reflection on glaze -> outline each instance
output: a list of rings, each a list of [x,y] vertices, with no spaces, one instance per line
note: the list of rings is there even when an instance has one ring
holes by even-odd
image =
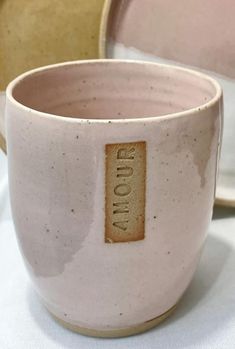
[[[42,277],[54,276],[62,273],[66,264],[72,261],[74,255],[82,248],[84,240],[91,228],[94,216],[94,195],[97,185],[95,179],[98,163],[93,148],[89,145],[82,144],[84,137],[82,133],[79,138],[77,132],[75,131],[70,144],[66,146],[62,145],[64,141],[55,134],[52,141],[49,137],[45,142],[44,147],[48,147],[45,155],[43,148],[37,146],[37,142],[31,144],[30,149],[22,143],[21,150],[21,161],[24,166],[24,171],[16,177],[11,186],[17,196],[13,205],[13,209],[17,205],[16,227],[24,255],[34,274]],[[35,141],[40,134],[40,126],[34,130],[31,123],[27,123],[26,127],[21,130],[21,139],[33,137]],[[29,164],[33,165],[32,172],[27,171]],[[51,157],[51,161],[46,164],[46,157]],[[81,176],[81,167],[85,175]]]

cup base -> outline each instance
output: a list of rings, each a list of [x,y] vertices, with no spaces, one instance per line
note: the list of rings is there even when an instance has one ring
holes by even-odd
[[[133,335],[141,333],[151,329],[159,324],[163,321],[175,311],[176,305],[175,305],[167,311],[161,315],[154,318],[143,323],[128,327],[124,328],[113,329],[107,330],[97,330],[95,329],[82,327],[72,324],[61,319],[56,316],[49,310],[48,311],[57,322],[64,327],[74,332],[84,335],[93,337],[110,338],[124,337]]]

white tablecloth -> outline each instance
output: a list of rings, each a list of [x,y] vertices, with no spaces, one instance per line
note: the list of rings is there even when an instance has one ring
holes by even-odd
[[[63,328],[55,322],[41,304],[34,291],[25,270],[16,241],[9,204],[9,200],[7,176],[7,164],[5,155],[0,150],[0,310],[1,314],[0,323],[0,349],[59,349],[64,348],[79,349],[127,349],[131,348],[140,349],[181,349],[185,348],[210,349],[235,349],[235,213],[235,209],[216,208],[202,257],[194,279],[174,314],[159,326],[152,330],[143,334],[131,337],[118,339],[99,339],[86,337],[69,331]]]

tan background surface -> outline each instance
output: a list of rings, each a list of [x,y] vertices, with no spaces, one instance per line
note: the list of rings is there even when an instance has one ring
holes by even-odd
[[[4,90],[9,81],[25,71],[40,66],[70,60],[97,58],[98,54],[98,39],[99,25],[103,3],[103,0],[72,0],[68,1],[60,0],[42,0],[38,1],[24,0],[0,0],[0,90]]]

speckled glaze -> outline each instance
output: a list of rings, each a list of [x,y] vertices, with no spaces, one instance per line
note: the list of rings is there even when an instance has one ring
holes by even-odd
[[[185,69],[151,63],[107,60],[71,62],[42,68],[26,73],[15,80],[7,87],[6,120],[10,193],[13,216],[19,243],[27,268],[38,293],[50,312],[65,323],[94,331],[96,335],[140,325],[165,313],[177,303],[192,279],[200,254],[212,213],[221,130],[222,110],[222,94],[219,85],[212,79],[202,74]],[[105,144],[146,141],[146,183],[145,238],[140,241],[120,243],[105,243],[104,235],[105,223]]]

